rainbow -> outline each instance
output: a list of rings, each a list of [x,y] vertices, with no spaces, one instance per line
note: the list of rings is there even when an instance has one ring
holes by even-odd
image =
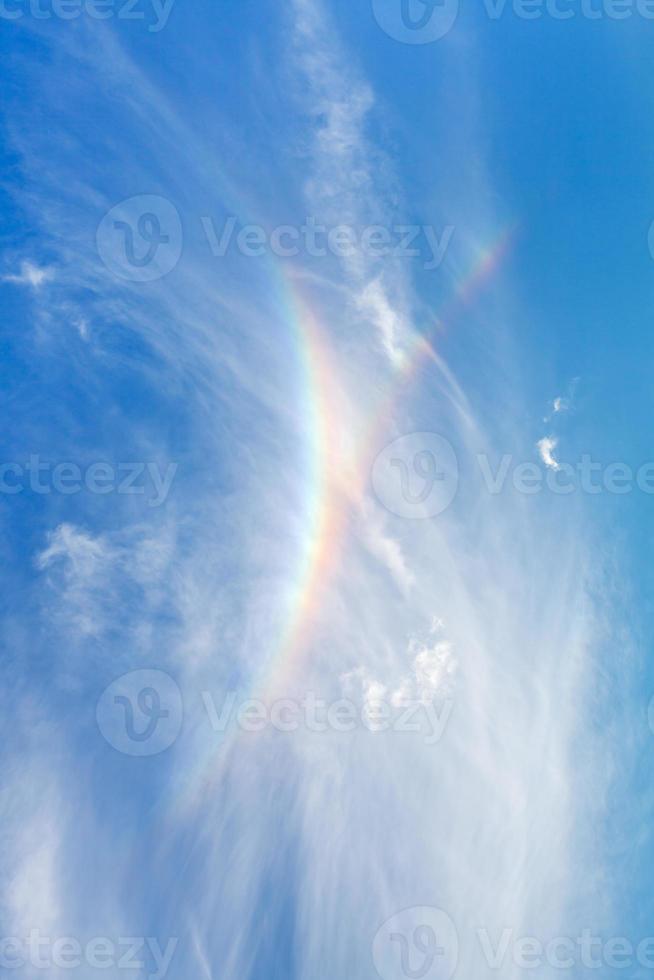
[[[296,572],[289,587],[285,619],[271,653],[253,681],[248,696],[269,703],[278,696],[288,696],[288,681],[308,649],[323,603],[323,597],[335,573],[346,539],[348,522],[354,501],[361,500],[366,489],[370,466],[385,439],[398,405],[425,364],[433,363],[456,390],[456,384],[429,337],[416,333],[395,367],[390,382],[378,399],[346,459],[347,478],[335,481],[329,469],[329,459],[341,458],[340,437],[345,428],[339,414],[339,383],[326,333],[311,309],[296,281],[277,264],[273,269],[277,294],[297,352],[305,397],[303,408],[306,420],[304,471],[305,475],[303,543],[296,561]],[[515,225],[503,230],[490,248],[483,249],[438,318],[438,331],[451,327],[498,270],[515,236]],[[195,795],[216,757],[215,743],[188,776]],[[238,736],[239,730],[233,719],[231,727],[226,730],[219,749],[222,755]]]
[[[309,644],[312,629],[321,606],[322,597],[336,566],[347,527],[349,503],[365,493],[370,466],[384,439],[399,403],[425,364],[431,361],[456,386],[447,368],[428,337],[417,333],[396,368],[389,386],[375,406],[354,449],[354,464],[348,491],[329,480],[328,463],[337,448],[337,435],[332,403],[337,386],[325,334],[294,281],[287,275],[283,279],[287,307],[302,355],[311,421],[308,436],[308,500],[305,543],[297,564],[297,574],[287,618],[274,654],[269,659],[255,685],[261,697],[272,697],[284,688],[284,682]],[[516,235],[516,225],[511,225],[502,231],[491,247],[482,250],[439,317],[438,329],[442,330],[455,322],[498,270]]]

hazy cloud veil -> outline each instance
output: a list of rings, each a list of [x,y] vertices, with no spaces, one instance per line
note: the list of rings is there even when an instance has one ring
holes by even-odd
[[[230,214],[242,225],[300,227],[309,214],[324,227],[407,226],[416,220],[412,189],[394,159],[391,114],[338,20],[319,0],[295,0],[270,15],[266,36],[251,32],[223,65],[201,44],[191,72],[180,71],[169,35],[156,60],[146,39],[114,23],[32,24],[14,56],[25,74],[23,100],[6,131],[18,174],[7,200],[39,230],[38,242],[27,235],[7,264],[5,288],[18,291],[16,319],[33,319],[9,339],[10,356],[29,386],[14,382],[9,459],[32,452],[81,463],[150,461],[171,484],[139,494],[24,495],[0,501],[33,520],[33,531],[21,541],[4,531],[10,555],[28,546],[6,587],[5,626],[12,650],[3,700],[2,935],[96,936],[177,938],[169,976],[347,978],[373,977],[373,940],[382,923],[405,908],[434,907],[445,911],[458,930],[458,976],[487,975],[475,932],[486,928],[495,946],[507,926],[522,935],[575,935],[587,925],[609,929],[614,912],[601,886],[606,869],[599,818],[612,777],[606,734],[595,718],[605,695],[597,680],[608,633],[603,546],[583,499],[489,491],[477,455],[496,473],[505,452],[535,462],[554,463],[550,430],[536,427],[516,377],[529,373],[518,342],[526,302],[510,272],[518,222],[493,185],[476,109],[475,40],[469,37],[470,76],[433,122],[444,147],[465,139],[476,159],[467,197],[462,197],[457,153],[441,153],[433,176],[448,210],[428,205],[421,222],[455,229],[438,270],[425,272],[421,259],[371,254],[359,242],[342,254],[252,257],[232,247],[218,257],[206,229],[220,235]],[[131,670],[164,671],[180,688],[184,715],[178,736],[167,750],[145,759],[116,752],[98,729],[95,706],[108,684]],[[170,202],[180,219],[179,255],[169,273],[149,282],[114,275],[95,234],[104,215],[121,202],[146,193]],[[414,433],[446,439],[456,456],[458,486],[448,507],[431,517],[405,514],[375,483],[375,462],[393,441]],[[354,730],[245,731],[234,720],[215,724],[231,691],[243,700],[347,699],[361,711]],[[408,700],[417,706],[418,731],[371,731],[376,702],[397,709]],[[227,79],[238,68],[252,83],[241,106]],[[239,121],[239,110],[260,114],[257,134]],[[188,57],[191,38],[182,30],[179,51]],[[507,959],[502,978],[522,973]],[[28,66],[38,51],[40,74]]]

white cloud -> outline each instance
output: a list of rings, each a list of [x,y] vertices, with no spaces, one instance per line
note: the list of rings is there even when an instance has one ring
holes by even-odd
[[[558,396],[554,398],[551,404],[551,410],[544,420],[546,423],[551,421],[554,416],[562,414],[572,410],[574,403],[576,391],[580,378],[575,376],[568,384],[566,394]]]
[[[312,212],[331,225],[345,224],[357,228],[378,224],[387,227],[403,223],[398,204],[400,196],[391,160],[367,135],[375,102],[374,94],[359,72],[351,55],[342,49],[325,8],[311,0],[294,0],[296,57],[300,72],[308,84],[303,95],[316,122],[313,131],[313,169],[305,188],[305,195]],[[351,256],[341,261],[350,289],[353,307],[377,332],[379,341],[393,367],[401,367],[406,345],[412,334],[412,314],[407,277],[401,261],[388,256],[382,261],[374,260],[358,247]]]
[[[95,573],[98,567],[111,559],[111,552],[103,538],[94,538],[84,531],[68,524],[61,524],[49,535],[47,548],[38,554],[36,561],[38,569],[45,570],[59,559],[65,559],[67,564],[65,573],[68,578],[90,579]]]
[[[586,888],[588,866],[604,871],[594,830],[608,779],[602,731],[585,723],[597,706],[593,652],[598,620],[587,575],[591,535],[579,534],[579,521],[554,525],[536,508],[524,521],[523,500],[470,493],[464,523],[448,512],[431,521],[393,521],[393,534],[352,496],[340,529],[326,521],[326,540],[314,541],[304,524],[306,475],[274,425],[307,412],[289,377],[285,324],[283,373],[271,367],[277,340],[255,287],[233,295],[218,288],[215,266],[188,243],[189,261],[152,291],[103,283],[90,256],[70,263],[83,287],[91,283],[105,305],[150,345],[186,400],[190,458],[202,459],[201,473],[179,508],[181,549],[168,526],[91,532],[69,522],[57,527],[37,560],[45,578],[43,627],[60,626],[73,638],[103,639],[101,654],[115,673],[158,660],[172,663],[185,695],[185,727],[174,751],[157,760],[159,836],[148,852],[148,874],[130,909],[136,922],[193,920],[193,945],[175,964],[180,977],[201,968],[244,977],[255,974],[267,953],[281,950],[274,926],[292,921],[294,963],[300,976],[370,977],[370,942],[380,922],[399,909],[433,901],[452,915],[464,936],[482,924],[499,935],[508,922],[524,934],[570,934],[576,920],[600,929],[608,916],[601,889]],[[495,447],[471,376],[469,403],[461,389],[440,387],[448,365],[428,365],[406,397],[389,400],[378,354],[383,347],[390,374],[410,328],[414,298],[406,278],[392,265],[381,271],[358,258],[339,272],[352,305],[325,302],[324,333],[334,345],[333,377],[325,393],[322,422],[334,428],[334,391],[346,390],[346,421],[357,434],[382,402],[390,417],[374,417],[376,438],[387,441],[425,419],[451,435],[462,455]],[[313,148],[306,198],[337,220],[369,222],[388,209],[388,163],[365,138],[365,121],[376,101],[314,2],[296,0],[298,86],[310,79],[312,115],[298,142]],[[353,691],[368,705],[374,697],[434,699],[453,696],[457,705],[441,743],[429,746],[411,736],[334,738],[317,734],[212,740],[204,717],[194,713],[200,689],[216,691],[272,674],[282,697]],[[162,83],[155,90],[114,42],[116,58],[89,46],[83,77],[121,85],[117,132],[145,140],[153,172],[158,166],[195,214],[214,202],[211,182],[226,164],[188,127],[185,140]],[[480,348],[472,330],[454,346],[475,356],[497,349],[514,303],[495,283]],[[139,794],[126,794],[116,814],[102,812],[99,844],[128,827],[131,850],[153,843],[139,834]],[[433,177],[449,201],[464,186],[467,208],[480,215],[488,203],[478,186],[461,179],[457,153],[453,164],[440,157]],[[73,893],[84,875],[85,853],[81,847],[63,870],[44,859],[46,894]],[[498,428],[518,443],[524,405],[498,380]],[[111,847],[97,847],[108,856],[101,891],[118,903],[125,894],[126,876]],[[339,471],[344,465],[340,433],[320,444],[316,469]],[[82,200],[104,208],[103,173],[90,165]],[[93,798],[85,782],[104,777],[104,769],[77,771],[74,801]],[[462,944],[460,975],[479,975],[472,944]],[[306,554],[316,544],[335,558],[307,569]],[[56,176],[69,188],[84,170],[75,160]],[[479,92],[451,85],[447,98],[477,101]],[[485,167],[472,133],[468,148],[477,175]],[[258,358],[257,331],[268,339],[264,372]],[[366,444],[355,464],[364,475],[372,449]],[[585,761],[584,794],[578,788],[580,752]],[[473,58],[465,60],[463,84],[471,84]],[[522,367],[506,359],[501,379]],[[544,462],[558,467],[551,439]],[[230,438],[242,412],[247,430]],[[462,132],[461,114],[453,111],[453,131]],[[124,153],[124,161],[145,159],[145,152]],[[329,486],[320,504],[334,511]],[[92,716],[90,694],[78,713]],[[129,172],[135,188],[143,183],[137,170]]]
[[[2,276],[3,281],[20,285],[26,285],[38,290],[42,285],[54,279],[54,270],[47,267],[40,267],[29,261],[22,261],[20,269],[20,273]]]
[[[364,704],[384,700],[397,707],[411,703],[429,704],[453,698],[457,665],[451,642],[444,639],[435,639],[434,634],[439,630],[432,627],[422,639],[417,636],[411,638],[406,653],[389,664],[388,672],[382,678],[371,673],[374,668],[361,665],[342,674],[340,678],[344,693],[351,697],[356,696],[361,697]]]
[[[36,556],[36,567],[46,573],[50,590],[48,598],[49,606],[56,621],[69,632],[71,639],[76,640],[99,636],[122,619],[133,617],[135,609],[120,599],[124,589],[137,587],[144,612],[159,600],[159,589],[169,566],[174,549],[174,529],[164,525],[158,529],[134,526],[109,534],[93,535],[81,528],[64,523],[48,535],[48,546]]]
[[[558,440],[552,436],[543,437],[537,444],[537,447],[542,460],[548,468],[555,470],[559,469],[560,465],[553,455],[558,444]]]
[[[116,598],[110,587],[112,566],[118,555],[105,536],[95,537],[83,530],[69,524],[61,524],[49,535],[47,547],[36,556],[36,565],[42,571],[48,571],[55,600],[53,611],[56,619],[68,622],[76,636],[82,638],[98,635],[103,631],[105,620],[102,611],[107,599]]]
[[[87,341],[89,340],[89,325],[87,319],[83,317],[80,317],[72,322],[76,328],[82,340]]]
[[[418,699],[426,703],[432,702],[436,698],[450,697],[453,692],[454,677],[456,672],[456,662],[451,644],[445,640],[428,645],[420,645],[415,654],[413,665]]]
[[[384,525],[383,519],[378,509],[364,508],[362,515],[362,537],[371,554],[387,568],[403,595],[408,596],[415,582],[415,578],[408,565],[406,557],[403,553],[400,542],[389,534]]]

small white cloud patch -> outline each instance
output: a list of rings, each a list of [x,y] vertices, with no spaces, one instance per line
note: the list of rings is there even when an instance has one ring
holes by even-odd
[[[580,378],[574,377],[568,385],[566,393],[555,397],[551,403],[551,409],[545,417],[543,422],[548,423],[557,415],[573,410],[576,391]]]
[[[537,443],[537,447],[542,460],[548,468],[556,470],[560,469],[560,465],[553,455],[559,441],[553,437],[549,436],[543,438]]]
[[[51,281],[54,277],[54,273],[52,269],[45,267],[40,267],[28,261],[24,261],[21,265],[19,274],[8,275],[3,277],[3,281],[21,285],[26,285],[36,289],[40,288],[46,282]]]
[[[457,664],[451,643],[443,639],[436,639],[435,634],[441,631],[442,625],[440,620],[435,619],[425,639],[415,636],[410,639],[407,654],[410,669],[401,676],[388,677],[383,681],[373,676],[367,668],[361,665],[342,675],[340,679],[346,697],[360,697],[366,713],[373,709],[376,703],[388,699],[394,707],[403,707],[410,703],[432,704],[440,700],[453,698]]]

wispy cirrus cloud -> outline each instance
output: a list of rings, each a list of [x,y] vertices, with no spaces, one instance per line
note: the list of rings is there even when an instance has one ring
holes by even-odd
[[[35,552],[40,625],[49,630],[55,680],[41,710],[60,719],[64,764],[83,769],[78,783],[51,791],[57,832],[42,835],[50,895],[67,889],[77,910],[92,889],[85,856],[69,854],[64,874],[54,857],[83,807],[86,840],[98,839],[129,858],[102,862],[104,904],[87,915],[98,933],[127,920],[179,938],[175,971],[248,977],[370,977],[372,939],[381,922],[402,908],[428,903],[446,909],[461,933],[460,974],[474,976],[480,965],[469,937],[480,923],[499,932],[507,925],[548,935],[579,923],[610,921],[611,909],[585,873],[603,862],[593,821],[606,787],[605,742],[587,721],[597,703],[595,645],[603,627],[592,569],[595,545],[580,513],[552,513],[536,501],[483,494],[464,480],[453,506],[432,520],[403,520],[376,500],[368,476],[379,448],[404,432],[438,430],[455,445],[462,471],[477,451],[534,441],[522,428],[523,404],[492,366],[475,374],[438,349],[406,390],[397,390],[397,376],[417,335],[415,312],[426,305],[405,267],[359,254],[323,269],[302,256],[288,275],[240,257],[219,268],[194,232],[193,217],[222,208],[232,192],[257,213],[258,199],[223,146],[185,117],[185,98],[156,66],[138,63],[118,36],[107,30],[93,47],[72,39],[65,54],[70,95],[90,91],[110,133],[105,158],[88,154],[80,168],[73,119],[60,104],[61,122],[71,141],[56,160],[57,197],[48,176],[38,179],[44,149],[26,122],[18,137],[35,205],[49,234],[64,221],[57,261],[70,294],[95,324],[84,367],[75,364],[81,409],[102,418],[101,448],[160,444],[180,450],[179,494],[163,518],[131,504],[62,518],[55,501]],[[328,222],[387,223],[400,209],[391,156],[368,124],[380,102],[318,0],[296,0],[284,14],[293,27],[291,44],[276,34],[268,42],[294,85],[278,119],[305,106],[295,132],[297,155],[284,151],[290,182],[302,187],[302,205]],[[438,745],[392,732],[220,734],[208,730],[200,692],[251,694],[256,693],[338,700],[350,688],[366,701],[451,698],[454,706]],[[170,751],[138,769],[103,743],[92,718],[97,697],[116,674],[145,667],[166,668],[180,686],[186,712],[180,737]],[[94,250],[94,232],[109,206],[147,186],[173,199],[184,218],[185,244],[178,268],[148,286],[113,279]],[[500,275],[489,286],[483,342],[471,330],[463,349],[478,366],[501,341],[508,290]],[[302,341],[302,323],[279,283],[303,284],[302,296],[329,357]],[[7,748],[16,768],[26,759],[33,793],[39,785],[38,748],[12,736]],[[188,79],[198,99],[213,89],[212,59],[199,59]],[[22,852],[12,877],[19,897],[31,865]],[[412,457],[403,461],[416,497],[425,477]],[[577,793],[579,744],[589,773],[585,801]],[[60,700],[65,696],[83,721],[68,732]],[[465,209],[488,215],[487,198],[473,189]],[[44,97],[61,91],[61,68],[52,67]],[[131,887],[134,853],[145,861],[137,887]],[[552,440],[539,450],[546,465],[556,465]],[[457,185],[454,161],[439,180]],[[135,421],[121,411],[128,390]],[[480,139],[474,165],[484,169]]]

